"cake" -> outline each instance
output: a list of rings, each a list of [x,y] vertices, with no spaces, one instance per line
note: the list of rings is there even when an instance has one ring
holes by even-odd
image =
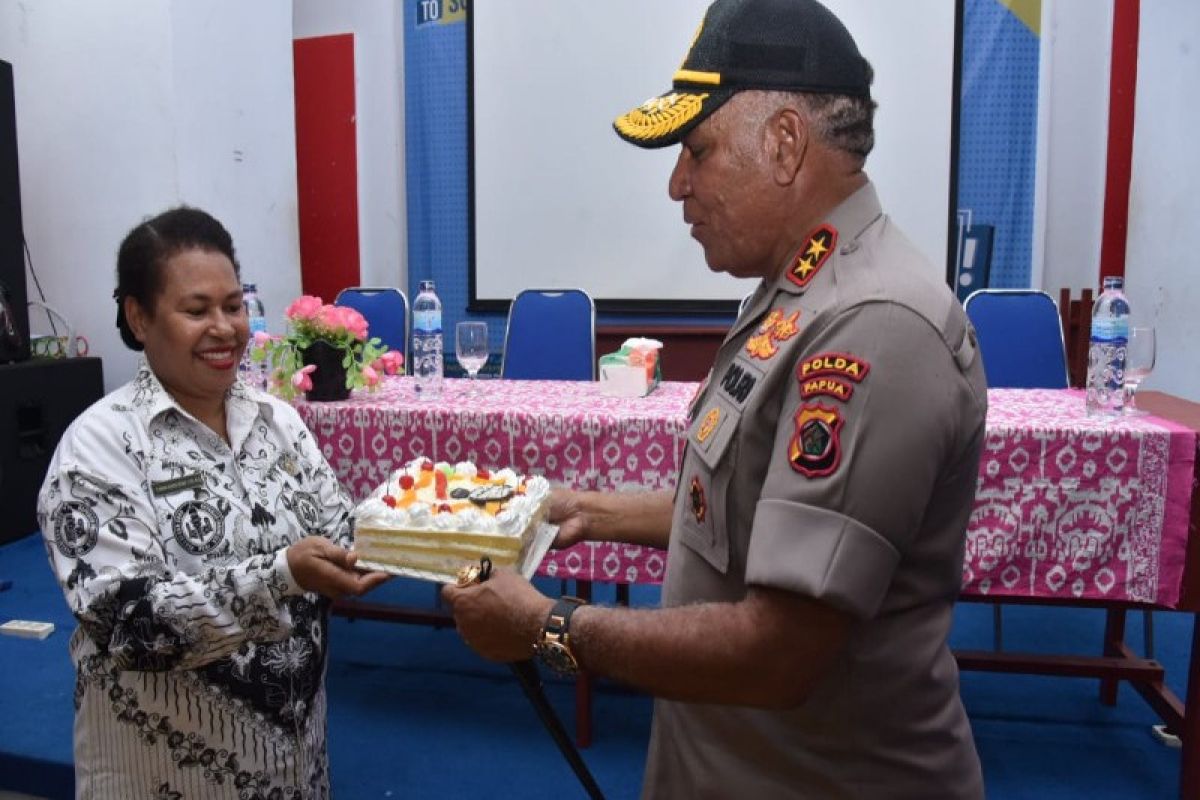
[[[454,465],[417,458],[395,472],[355,509],[355,546],[361,566],[406,574],[426,572],[425,576],[452,582],[462,567],[478,563],[486,555],[495,567],[512,566],[521,568],[540,524],[546,520],[550,493],[549,481],[539,476],[523,476],[508,468],[491,472],[466,461]]]

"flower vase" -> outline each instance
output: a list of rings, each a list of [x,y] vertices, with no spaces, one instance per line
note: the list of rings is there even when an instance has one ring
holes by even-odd
[[[317,367],[311,374],[312,388],[305,393],[306,399],[310,401],[339,401],[347,399],[351,393],[347,385],[347,373],[343,363],[344,353],[341,349],[325,341],[316,341],[302,352],[303,363]]]

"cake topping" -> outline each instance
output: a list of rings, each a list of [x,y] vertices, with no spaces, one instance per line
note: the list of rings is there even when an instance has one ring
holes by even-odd
[[[467,499],[472,492],[464,487],[456,487],[450,491],[450,497],[457,500]]]
[[[510,498],[514,495],[514,489],[507,485],[489,485],[477,488],[469,492],[469,499],[478,505],[485,505],[490,502],[502,503]]]
[[[414,487],[415,482],[412,476],[404,473],[399,479],[399,484],[401,489],[408,490]]]

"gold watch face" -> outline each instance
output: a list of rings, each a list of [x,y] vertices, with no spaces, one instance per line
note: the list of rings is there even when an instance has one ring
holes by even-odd
[[[573,674],[578,671],[578,664],[574,656],[566,645],[556,640],[545,639],[538,643],[537,654],[540,660],[551,669],[560,674],[566,675]]]

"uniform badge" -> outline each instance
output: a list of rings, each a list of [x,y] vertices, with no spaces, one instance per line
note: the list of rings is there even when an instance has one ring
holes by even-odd
[[[816,396],[827,396],[846,403],[853,394],[853,386],[846,382],[834,377],[816,377],[800,382],[800,395],[802,399],[806,400]]]
[[[697,432],[697,441],[702,444],[715,430],[720,419],[720,408],[714,407],[707,412],[701,423]]]
[[[698,478],[694,476],[690,485],[690,497],[693,515],[698,523],[703,523],[707,514],[707,504],[704,489]]]
[[[224,538],[224,516],[209,503],[198,501],[188,501],[179,506],[172,516],[172,531],[175,541],[187,552],[193,555],[202,555],[213,551]]]
[[[856,383],[860,383],[870,370],[869,362],[850,354],[834,352],[818,354],[805,358],[797,369],[797,378],[802,385],[814,378],[821,376],[829,376],[847,379]]]
[[[797,255],[792,265],[787,272],[788,279],[800,288],[805,288],[817,274],[835,248],[838,234],[835,228],[827,224],[821,226],[811,233],[807,243]]]
[[[796,430],[789,444],[788,456],[791,467],[808,478],[822,477],[834,473],[840,462],[840,441],[839,436],[843,421],[837,409],[818,404],[802,406],[795,417]]]
[[[65,557],[78,558],[92,550],[98,541],[99,523],[97,514],[87,503],[80,501],[69,501],[63,503],[54,510],[51,516],[56,547]]]
[[[755,335],[747,341],[746,351],[751,357],[761,360],[766,360],[774,356],[778,351],[778,343],[786,341],[795,336],[799,330],[798,325],[799,309],[786,317],[781,309],[772,309],[760,325]]]

